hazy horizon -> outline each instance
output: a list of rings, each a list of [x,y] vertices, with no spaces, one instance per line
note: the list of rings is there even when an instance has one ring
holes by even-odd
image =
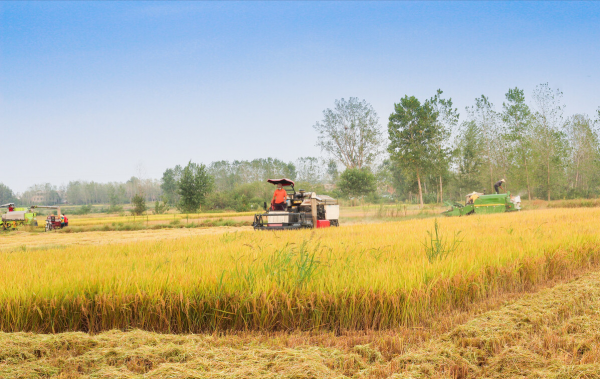
[[[0,128],[3,137],[4,163],[0,180],[15,192],[22,192],[32,185],[48,182],[57,186],[72,181],[122,182],[141,173],[147,178],[159,179],[166,168],[191,161],[208,164],[219,160],[248,160],[269,156],[288,162],[304,156],[321,156],[312,126],[322,118],[322,110],[333,107],[335,99],[357,97],[373,104],[384,130],[395,103],[406,94],[428,99],[440,87],[461,112],[483,93],[500,109],[507,89],[518,86],[529,96],[536,85],[546,82],[563,91],[566,114],[585,113],[592,115],[600,105],[600,77],[597,66],[600,56],[600,2],[159,2],[1,2],[0,7]]]

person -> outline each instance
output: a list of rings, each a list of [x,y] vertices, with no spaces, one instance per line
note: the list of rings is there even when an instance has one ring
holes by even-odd
[[[475,200],[480,196],[477,194],[473,194],[469,199],[468,204],[474,204]]]
[[[14,206],[15,205],[11,204],[8,206],[8,212],[13,212],[14,210]]]
[[[284,188],[283,190],[283,185],[280,183],[277,184],[277,189],[275,190],[271,204],[273,210],[280,210],[285,211],[286,209],[286,203],[287,193]]]
[[[496,194],[499,194],[499,189],[505,190],[504,189],[502,186],[503,183],[505,183],[505,179],[502,179],[500,180],[494,184],[494,187]]]

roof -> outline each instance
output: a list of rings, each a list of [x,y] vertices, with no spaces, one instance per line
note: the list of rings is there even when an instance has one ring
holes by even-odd
[[[291,180],[286,178],[283,178],[279,179],[268,179],[267,182],[273,184],[281,184],[284,186],[294,186],[295,183]]]

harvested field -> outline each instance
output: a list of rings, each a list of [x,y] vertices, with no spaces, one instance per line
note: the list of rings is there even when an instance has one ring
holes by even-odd
[[[0,377],[5,378],[57,377],[62,378],[359,378],[592,378],[600,378],[600,272],[594,272],[567,283],[533,293],[499,308],[482,314],[441,334],[436,334],[442,327],[420,329],[400,328],[383,332],[356,333],[350,332],[337,336],[332,333],[277,333],[261,334],[244,332],[233,335],[167,335],[135,330],[130,332],[110,331],[94,335],[82,333],[43,334],[21,333],[0,333]]]
[[[474,302],[505,292],[526,290],[554,278],[567,277],[582,268],[596,267],[600,259],[598,224],[600,209],[554,210],[442,219],[438,223],[445,238],[438,245],[426,234],[433,229],[433,220],[418,220],[277,233],[242,232],[120,244],[69,246],[34,250],[18,249],[0,251],[3,264],[0,270],[0,329],[6,331],[63,332],[141,329],[169,333],[190,333],[224,331],[260,331],[319,330],[340,332],[348,330],[379,330],[416,325],[435,314],[465,308]],[[427,238],[437,247],[427,248],[423,245]],[[441,247],[443,255],[428,257]],[[451,248],[454,237],[461,241]]]

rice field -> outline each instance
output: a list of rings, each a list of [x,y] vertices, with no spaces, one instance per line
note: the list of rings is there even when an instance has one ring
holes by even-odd
[[[22,331],[45,332],[124,330],[135,328],[166,333],[192,333],[217,331],[376,330],[415,325],[433,315],[467,307],[474,302],[502,292],[523,290],[552,278],[564,276],[582,268],[596,266],[600,261],[599,208],[579,209],[551,209],[519,213],[436,219],[416,219],[386,223],[358,224],[314,231],[270,232],[241,231],[221,234],[180,236],[169,239],[86,245],[68,244],[37,249],[17,248],[0,250],[0,331]],[[435,238],[435,222],[440,234]]]

